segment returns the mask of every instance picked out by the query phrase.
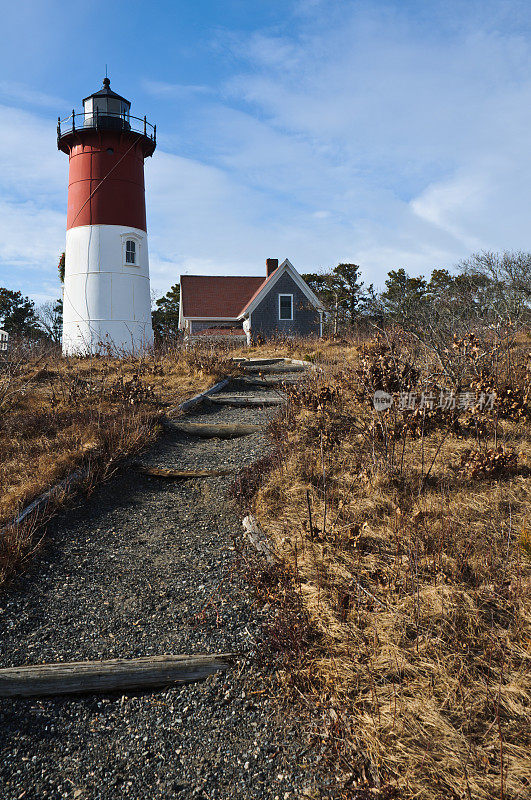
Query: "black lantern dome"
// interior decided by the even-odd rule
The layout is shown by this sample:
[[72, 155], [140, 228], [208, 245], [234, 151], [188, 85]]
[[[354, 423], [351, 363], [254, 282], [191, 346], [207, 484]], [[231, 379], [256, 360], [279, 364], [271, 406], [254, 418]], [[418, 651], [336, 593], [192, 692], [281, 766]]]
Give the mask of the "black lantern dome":
[[110, 79], [106, 77], [103, 81], [103, 85], [100, 90], [83, 99], [84, 113], [85, 115], [84, 126], [89, 127], [95, 126], [109, 129], [126, 130], [130, 130], [129, 115], [131, 104], [128, 100], [119, 95], [110, 89]]
[[78, 139], [82, 136], [84, 131], [118, 131], [129, 136], [135, 135], [135, 140], [141, 142], [144, 156], [151, 156], [156, 146], [156, 126], [149, 123], [145, 117], [141, 118], [130, 115], [131, 102], [111, 90], [109, 77], [105, 77], [102, 88], [98, 91], [83, 99], [83, 113], [72, 111], [71, 115], [64, 119], [58, 119], [57, 134], [58, 149], [68, 152], [74, 138]]

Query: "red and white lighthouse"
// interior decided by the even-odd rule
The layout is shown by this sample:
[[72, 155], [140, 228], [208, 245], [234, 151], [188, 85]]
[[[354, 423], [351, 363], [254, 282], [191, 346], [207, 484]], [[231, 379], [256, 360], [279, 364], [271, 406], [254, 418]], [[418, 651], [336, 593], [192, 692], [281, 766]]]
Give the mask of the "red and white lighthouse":
[[156, 146], [156, 127], [141, 119], [130, 115], [130, 102], [110, 89], [110, 80], [105, 77], [102, 89], [83, 100], [84, 110], [58, 122], [58, 148], [69, 156], [69, 177], [63, 313], [63, 353], [81, 355], [105, 351], [134, 352], [153, 345], [144, 180], [144, 159], [153, 154]]

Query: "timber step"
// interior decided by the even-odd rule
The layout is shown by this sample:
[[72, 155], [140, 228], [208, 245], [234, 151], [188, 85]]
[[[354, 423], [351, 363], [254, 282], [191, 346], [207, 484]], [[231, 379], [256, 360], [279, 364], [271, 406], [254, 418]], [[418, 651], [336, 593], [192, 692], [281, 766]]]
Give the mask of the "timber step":
[[286, 400], [279, 396], [260, 397], [230, 396], [217, 396], [208, 397], [208, 402], [219, 405], [225, 405], [237, 407], [253, 407], [276, 406], [283, 404]]
[[215, 672], [227, 670], [235, 658], [232, 654], [205, 655], [192, 656], [186, 655], [172, 655], [152, 656], [133, 659], [116, 659], [104, 661], [70, 662], [17, 667], [0, 669], [0, 697], [28, 696], [37, 696], [138, 689], [142, 688], [163, 686], [200, 680]]
[[241, 366], [249, 365], [250, 366], [268, 365], [273, 364], [287, 363], [285, 358], [281, 357], [276, 358], [266, 358], [248, 359], [244, 358], [240, 359], [233, 359], [233, 361]]
[[209, 469], [187, 470], [180, 470], [168, 468], [151, 467], [143, 464], [135, 464], [136, 468], [143, 474], [147, 476], [181, 480], [232, 475], [236, 474], [234, 469]]
[[168, 430], [202, 438], [214, 438], [229, 439], [256, 434], [264, 431], [263, 426], [251, 424], [216, 424], [173, 422], [164, 419], [163, 424]]
[[259, 365], [255, 364], [247, 365], [246, 364], [240, 365], [242, 370], [246, 373], [253, 374], [270, 374], [306, 372], [308, 370], [307, 366], [300, 364], [291, 364], [284, 363], [280, 364], [273, 364]]
[[287, 378], [275, 377], [262, 379], [258, 377], [239, 376], [230, 379], [230, 387], [234, 389], [260, 388], [267, 389], [281, 389], [285, 385], [289, 385], [297, 383], [301, 378]]

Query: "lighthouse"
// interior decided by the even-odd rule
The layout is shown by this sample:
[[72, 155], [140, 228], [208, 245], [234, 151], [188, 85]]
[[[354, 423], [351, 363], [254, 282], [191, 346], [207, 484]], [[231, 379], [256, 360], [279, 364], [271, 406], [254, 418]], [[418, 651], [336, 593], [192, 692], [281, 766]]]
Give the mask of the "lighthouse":
[[105, 78], [101, 89], [83, 100], [83, 111], [58, 121], [58, 148], [69, 156], [69, 176], [63, 310], [63, 353], [67, 355], [87, 355], [97, 353], [137, 353], [153, 344], [144, 179], [144, 159], [154, 153], [156, 145], [156, 126], [130, 114], [130, 102], [110, 89], [110, 79]]

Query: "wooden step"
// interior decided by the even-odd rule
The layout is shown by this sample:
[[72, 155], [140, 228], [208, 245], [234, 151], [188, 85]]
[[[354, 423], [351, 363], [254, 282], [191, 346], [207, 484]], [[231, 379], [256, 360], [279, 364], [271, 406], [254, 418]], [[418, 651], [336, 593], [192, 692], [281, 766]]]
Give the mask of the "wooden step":
[[282, 364], [271, 364], [262, 366], [258, 365], [241, 365], [241, 369], [246, 373], [253, 374], [264, 374], [295, 373], [308, 371], [308, 369], [305, 365], [299, 364], [288, 364], [284, 363]]
[[286, 359], [282, 357], [276, 358], [267, 358], [245, 359], [246, 358], [238, 359], [232, 359], [240, 366], [251, 365], [249, 366], [262, 365], [266, 365], [275, 364], [286, 363]]
[[233, 396], [222, 397], [217, 396], [208, 398], [209, 402], [219, 405], [225, 405], [237, 407], [253, 407], [276, 406], [283, 404], [286, 401], [281, 397], [255, 397]]
[[269, 379], [256, 377], [239, 376], [230, 380], [230, 387], [236, 389], [241, 388], [245, 389], [250, 388], [254, 388], [273, 389], [277, 388], [281, 389], [285, 385], [290, 385], [298, 382], [301, 378], [293, 378], [283, 379], [280, 377], [273, 377]]
[[185, 434], [202, 438], [215, 438], [228, 439], [251, 435], [263, 432], [264, 428], [260, 425], [246, 424], [217, 424], [191, 423], [164, 421], [163, 423], [164, 427], [171, 431]]
[[180, 470], [168, 468], [152, 467], [140, 464], [136, 464], [137, 469], [143, 474], [153, 477], [161, 477], [161, 478], [182, 480], [208, 477], [223, 476], [231, 475], [235, 474], [235, 470], [231, 469], [210, 469], [188, 470]]
[[116, 659], [104, 661], [58, 663], [0, 669], [0, 697], [26, 696], [37, 696], [138, 689], [142, 688], [163, 686], [200, 680], [215, 672], [228, 670], [234, 657], [230, 653], [213, 655], [179, 656], [172, 655], [152, 656], [133, 659]]

